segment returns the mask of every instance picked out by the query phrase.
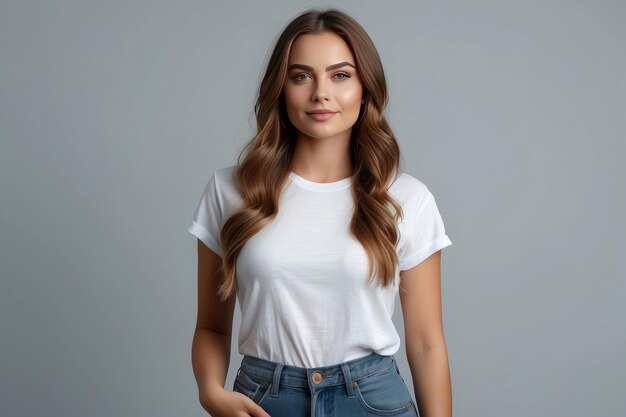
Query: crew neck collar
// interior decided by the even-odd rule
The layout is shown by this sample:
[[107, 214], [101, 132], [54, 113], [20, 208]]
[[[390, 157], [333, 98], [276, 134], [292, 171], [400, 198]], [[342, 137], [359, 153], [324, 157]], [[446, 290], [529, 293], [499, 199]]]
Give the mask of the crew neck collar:
[[331, 182], [316, 182], [306, 179], [292, 171], [290, 171], [289, 178], [296, 184], [303, 188], [313, 191], [323, 192], [340, 190], [345, 189], [351, 186], [352, 182], [352, 177], [348, 177], [337, 181]]

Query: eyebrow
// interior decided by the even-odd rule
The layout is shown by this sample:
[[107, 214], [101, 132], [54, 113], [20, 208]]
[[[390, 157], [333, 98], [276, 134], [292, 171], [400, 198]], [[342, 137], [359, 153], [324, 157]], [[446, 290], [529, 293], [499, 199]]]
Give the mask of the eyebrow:
[[[338, 68], [345, 66], [349, 66], [353, 68], [355, 68], [355, 66], [347, 61], [344, 61], [339, 63], [328, 66], [326, 69], [327, 72], [332, 70]], [[300, 69], [309, 71], [313, 71], [313, 68], [309, 66], [301, 64], [293, 64], [288, 67], [288, 71], [294, 69]]]

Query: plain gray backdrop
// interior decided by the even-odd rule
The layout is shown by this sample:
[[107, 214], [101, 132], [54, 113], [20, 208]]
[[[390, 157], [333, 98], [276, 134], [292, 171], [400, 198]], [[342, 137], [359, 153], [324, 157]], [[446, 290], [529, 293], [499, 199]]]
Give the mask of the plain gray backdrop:
[[[196, 239], [186, 231], [203, 189], [214, 170], [232, 164], [254, 131], [253, 103], [273, 42], [289, 20], [311, 6], [336, 6], [354, 16], [369, 33], [381, 55], [391, 98], [386, 114], [402, 149], [403, 169], [423, 181], [435, 195], [453, 245], [442, 252], [442, 293], [444, 326], [450, 362], [455, 416], [622, 416], [626, 405], [625, 244], [624, 148], [626, 111], [625, 5], [624, 1], [474, 1], [209, 2], [205, 1], [1, 1], [0, 18], [0, 416], [203, 416], [189, 358], [197, 303]], [[235, 344], [240, 319], [237, 306], [228, 388], [241, 361]], [[396, 356], [409, 387], [413, 391], [403, 345]], [[397, 299], [394, 321], [402, 333], [401, 307]]]

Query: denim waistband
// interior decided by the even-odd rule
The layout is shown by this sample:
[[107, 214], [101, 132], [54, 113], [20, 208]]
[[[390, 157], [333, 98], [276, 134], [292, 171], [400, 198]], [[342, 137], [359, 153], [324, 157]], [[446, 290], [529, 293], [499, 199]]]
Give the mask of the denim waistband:
[[269, 381], [273, 382], [274, 389], [278, 389], [278, 385], [282, 386], [303, 387], [321, 387], [342, 384], [346, 384], [350, 392], [354, 382], [369, 375], [385, 369], [395, 364], [394, 356], [379, 355], [374, 351], [367, 356], [333, 365], [311, 368], [306, 368], [278, 363], [245, 355], [242, 360], [240, 368], [247, 374]]

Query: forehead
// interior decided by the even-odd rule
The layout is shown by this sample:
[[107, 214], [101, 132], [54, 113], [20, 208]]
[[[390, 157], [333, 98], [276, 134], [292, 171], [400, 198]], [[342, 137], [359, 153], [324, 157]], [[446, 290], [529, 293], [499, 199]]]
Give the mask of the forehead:
[[353, 54], [345, 41], [340, 36], [333, 32], [320, 32], [322, 33], [308, 34], [301, 35], [296, 38], [291, 47], [288, 63], [291, 64], [295, 63], [306, 64], [313, 66], [324, 66], [343, 61], [347, 61], [355, 64]]

